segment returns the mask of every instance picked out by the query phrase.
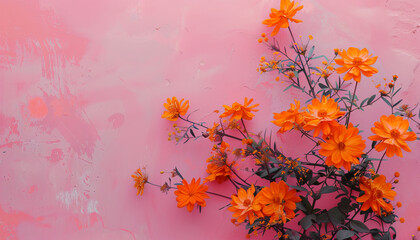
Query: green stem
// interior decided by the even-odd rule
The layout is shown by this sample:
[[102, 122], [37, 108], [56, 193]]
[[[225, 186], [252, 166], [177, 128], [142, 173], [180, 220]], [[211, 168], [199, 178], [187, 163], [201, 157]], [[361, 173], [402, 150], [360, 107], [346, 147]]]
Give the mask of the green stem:
[[[308, 75], [304, 66], [305, 65], [300, 55], [299, 50], [294, 47], [299, 57], [300, 61], [302, 64], [302, 69], [307, 80], [309, 86], [311, 90], [313, 98], [316, 98], [316, 95], [313, 86], [312, 86], [310, 77]], [[288, 28], [289, 32], [292, 38], [293, 43], [297, 43], [294, 38], [294, 36], [289, 26]], [[295, 46], [294, 44], [293, 46]]]
[[377, 174], [379, 170], [384, 157], [386, 153], [386, 149], [384, 153], [382, 156], [378, 165], [378, 167], [376, 171], [376, 175]]
[[346, 128], [348, 126], [350, 119], [351, 111], [352, 113], [352, 108], [354, 104], [353, 102], [354, 102], [356, 90], [358, 85], [358, 82], [356, 82], [355, 87], [353, 93], [352, 99], [350, 104], [350, 108], [347, 116], [346, 122], [345, 126], [346, 124]]
[[[203, 128], [207, 129], [209, 128], [201, 124], [199, 124], [184, 118], [180, 116], [179, 117], [180, 119], [187, 122], [197, 126], [203, 127]], [[242, 139], [225, 133], [223, 132], [218, 132], [219, 135], [224, 136], [237, 140], [242, 141]]]
[[[208, 191], [206, 191], [206, 193], [217, 196], [222, 197], [227, 199], [231, 199], [230, 197], [226, 196], [216, 193]], [[162, 187], [158, 185], [150, 182], [146, 182], [149, 184], [153, 186], [160, 187], [158, 188]], [[174, 187], [173, 187], [169, 187], [169, 189], [178, 189]]]

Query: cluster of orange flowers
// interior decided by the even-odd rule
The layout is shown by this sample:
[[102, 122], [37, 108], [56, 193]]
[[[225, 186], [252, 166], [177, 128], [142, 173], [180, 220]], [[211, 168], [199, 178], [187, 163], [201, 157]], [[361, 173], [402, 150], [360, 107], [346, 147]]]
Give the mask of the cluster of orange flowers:
[[[331, 98], [324, 96], [320, 102], [318, 99], [313, 99], [311, 104], [307, 106], [307, 111], [302, 111], [299, 101], [295, 100], [295, 104], [291, 104], [291, 109], [278, 113], [274, 113], [274, 124], [280, 127], [279, 134], [292, 129], [299, 129], [307, 131], [314, 130], [313, 136], [316, 137], [322, 132], [324, 141], [320, 143], [321, 148], [319, 151], [320, 155], [325, 156], [325, 165], [339, 168], [343, 167], [349, 171], [352, 164], [358, 164], [361, 156], [366, 146], [365, 142], [359, 134], [359, 130], [350, 123], [347, 128], [336, 121], [346, 113], [340, 111], [338, 104]], [[411, 151], [405, 141], [414, 141], [416, 138], [415, 132], [408, 132], [409, 122], [401, 117], [392, 115], [388, 116], [381, 116], [380, 122], [375, 122], [375, 126], [371, 129], [375, 135], [369, 137], [370, 140], [379, 142], [375, 147], [376, 151], [381, 151], [385, 150], [387, 156], [392, 158], [393, 155], [402, 156], [401, 148], [406, 151]], [[209, 164], [206, 171], [210, 174], [205, 181], [211, 181], [215, 180], [220, 183], [226, 181], [231, 174], [230, 166], [233, 164], [227, 162], [226, 156], [229, 146], [226, 142], [222, 142], [220, 147], [215, 147], [216, 153], [212, 157], [208, 159]], [[259, 105], [257, 104], [249, 106], [253, 99], [248, 100], [246, 97], [243, 105], [236, 102], [231, 107], [224, 104], [225, 112], [220, 117], [230, 117], [230, 121], [245, 119], [250, 121], [254, 115], [250, 112], [259, 110], [253, 109]], [[172, 106], [167, 108], [168, 116], [175, 116], [181, 114], [181, 107], [177, 108]], [[363, 180], [360, 185], [367, 186], [367, 180]], [[376, 205], [370, 205], [375, 212], [377, 210]], [[214, 136], [214, 130], [209, 130], [210, 134]], [[362, 202], [366, 202], [364, 197], [359, 199]], [[173, 101], [177, 101], [176, 97], [172, 97]], [[378, 184], [382, 183], [377, 180]], [[215, 123], [215, 127], [219, 126]], [[388, 206], [385, 210], [389, 210]]]
[[226, 142], [221, 142], [220, 147], [216, 145], [214, 145], [213, 150], [213, 155], [209, 158], [207, 160], [208, 164], [206, 172], [210, 174], [205, 180], [206, 182], [208, 181], [212, 181], [216, 180], [218, 183], [222, 183], [229, 179], [231, 176], [231, 169], [230, 169], [234, 164], [234, 162], [228, 162], [227, 157], [227, 153], [231, 151], [230, 149], [230, 145]]
[[231, 207], [227, 208], [234, 213], [233, 216], [239, 224], [247, 218], [252, 225], [257, 218], [270, 217], [269, 223], [283, 223], [295, 217], [296, 203], [301, 201], [301, 199], [297, 194], [296, 190], [294, 189], [289, 190], [289, 186], [283, 181], [279, 182], [271, 182], [270, 187], [265, 187], [255, 195], [255, 186], [253, 185], [246, 190], [242, 188], [238, 189], [237, 194], [232, 196]]
[[[228, 161], [229, 154], [246, 157], [252, 155], [257, 166], [267, 165], [284, 166], [273, 179], [283, 176], [290, 170], [295, 176], [298, 183], [304, 182], [303, 178], [310, 170], [301, 166], [300, 159], [287, 158], [282, 154], [278, 154], [266, 143], [262, 140], [257, 144], [246, 129], [244, 120], [252, 120], [259, 104], [252, 104], [254, 99], [245, 97], [244, 104], [235, 102], [231, 105], [223, 105], [225, 111], [219, 115], [220, 123], [214, 123], [212, 127], [205, 127], [202, 123], [198, 125], [206, 130], [201, 135], [214, 143], [211, 156], [207, 160], [207, 176], [202, 184], [200, 178], [189, 183], [181, 176], [182, 184], [177, 185], [175, 193], [179, 208], [186, 207], [188, 211], [192, 211], [195, 205], [205, 207], [208, 194], [221, 195], [207, 191], [209, 187], [204, 184], [213, 181], [220, 183], [230, 180], [238, 191], [230, 197], [229, 211], [233, 212], [233, 223], [247, 222], [252, 225], [257, 221], [266, 226], [286, 223], [296, 216], [296, 206], [304, 197], [299, 196], [297, 190], [282, 181], [270, 181], [270, 186], [257, 186], [244, 181], [235, 171], [235, 161]], [[278, 133], [282, 134], [291, 130], [299, 131], [315, 143], [314, 152], [317, 147], [320, 158], [324, 160], [322, 167], [327, 166], [331, 169], [343, 169], [353, 172], [352, 165], [357, 165], [365, 152], [366, 144], [357, 128], [349, 121], [353, 105], [344, 111], [340, 110], [339, 101], [330, 96], [341, 96], [327, 93], [320, 97], [313, 90], [312, 101], [303, 108], [296, 98], [288, 110], [275, 113], [272, 122], [279, 127]], [[402, 157], [402, 150], [411, 152], [407, 142], [416, 140], [416, 134], [409, 129], [409, 121], [400, 116], [383, 114], [371, 129], [373, 135], [368, 137], [373, 142], [372, 147], [379, 152], [385, 151], [383, 156], [391, 157], [395, 155]], [[362, 190], [360, 196], [354, 198], [362, 211], [370, 210], [381, 216], [392, 213], [394, 208], [390, 202], [396, 195], [391, 183], [387, 182], [385, 176], [378, 174], [372, 169], [365, 172], [354, 174], [351, 180]], [[379, 71], [372, 66], [378, 58], [373, 56], [367, 50], [351, 47], [346, 50], [335, 49], [336, 57], [341, 56], [334, 63], [340, 66], [335, 69], [332, 62], [323, 62], [324, 68], [318, 68], [320, 77], [325, 78], [326, 84], [330, 85], [327, 78], [335, 71], [339, 74], [344, 74], [343, 81], [354, 79], [355, 89], [363, 76], [370, 77]], [[269, 27], [275, 27], [270, 36], [276, 35], [280, 28], [289, 28], [289, 22], [302, 22], [294, 18], [295, 14], [303, 8], [293, 1], [281, 0], [280, 9], [271, 9], [270, 18], [262, 22]], [[174, 122], [179, 118], [196, 126], [194, 122], [184, 119], [189, 107], [189, 102], [172, 97], [167, 99], [162, 117]], [[291, 80], [298, 74], [299, 65], [289, 65], [287, 71], [283, 71], [283, 66], [277, 58], [278, 52], [275, 52], [276, 58], [269, 62], [261, 57], [260, 71], [265, 72], [268, 68], [278, 69]], [[132, 176], [135, 182], [134, 186], [138, 190], [137, 194], [143, 194], [145, 184], [149, 182], [146, 174], [139, 169]], [[240, 140], [245, 147], [231, 150], [230, 145], [223, 138], [227, 136]], [[174, 123], [175, 131], [169, 134], [169, 141], [174, 137], [177, 141], [182, 130]], [[390, 93], [398, 76], [394, 75], [392, 82], [386, 85], [388, 92], [381, 92], [381, 96]], [[240, 137], [229, 135], [224, 130], [237, 130], [242, 134]], [[313, 197], [315, 206], [315, 193], [311, 187], [307, 194]], [[245, 184], [239, 187], [234, 182], [237, 177]], [[166, 191], [173, 188], [166, 183], [160, 189]], [[403, 105], [401, 110], [406, 113], [411, 112], [407, 105]], [[332, 239], [331, 235], [323, 234], [320, 239]], [[304, 55], [305, 49], [297, 49], [296, 53]], [[279, 230], [278, 237], [287, 238]], [[266, 35], [262, 34], [264, 41], [268, 42]], [[401, 207], [402, 203], [398, 202], [396, 206]], [[353, 95], [352, 103], [356, 103]], [[399, 173], [395, 173], [395, 177], [399, 177]], [[397, 178], [393, 183], [399, 183]], [[270, 169], [266, 168], [268, 175]], [[404, 223], [404, 218], [399, 219]]]
[[[278, 113], [274, 113], [274, 124], [280, 127], [279, 134], [292, 129], [303, 129], [306, 131], [314, 130], [314, 137], [317, 137], [322, 131], [325, 143], [321, 143], [321, 147], [320, 154], [327, 157], [326, 163], [329, 167], [333, 165], [338, 168], [343, 166], [350, 171], [350, 163], [359, 164], [357, 158], [361, 156], [365, 147], [365, 141], [358, 135], [359, 131], [350, 124], [347, 128], [337, 122], [338, 118], [343, 116], [345, 113], [341, 111], [334, 99], [328, 98], [324, 96], [320, 102], [317, 98], [312, 100], [312, 105], [307, 106], [308, 111], [300, 111], [300, 105], [299, 101], [295, 100], [296, 105], [292, 104], [289, 110]], [[410, 152], [411, 150], [406, 143], [406, 141], [414, 141], [416, 138], [416, 133], [408, 131], [409, 122], [401, 117], [392, 115], [388, 116], [383, 115], [380, 119], [380, 122], [375, 122], [375, 127], [371, 129], [375, 135], [368, 138], [373, 141], [381, 141], [374, 147], [379, 152], [385, 150], [388, 157], [395, 155], [402, 157], [401, 149]]]

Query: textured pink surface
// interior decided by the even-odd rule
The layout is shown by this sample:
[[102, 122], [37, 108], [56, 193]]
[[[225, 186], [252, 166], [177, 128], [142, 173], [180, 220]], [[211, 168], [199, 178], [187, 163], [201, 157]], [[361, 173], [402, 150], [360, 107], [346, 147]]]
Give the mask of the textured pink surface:
[[[160, 184], [166, 179], [158, 172], [178, 166], [187, 178], [205, 176], [205, 159], [209, 156], [211, 143], [204, 141], [177, 146], [166, 140], [172, 124], [160, 118], [165, 99], [174, 95], [190, 99], [191, 110], [199, 110], [192, 116], [199, 120], [218, 117], [211, 113], [223, 105], [242, 100], [244, 96], [253, 97], [261, 107], [250, 127], [256, 131], [266, 128], [273, 129], [271, 125], [272, 112], [285, 110], [297, 92], [282, 92], [283, 85], [274, 81], [273, 74], [260, 75], [256, 70], [260, 57], [269, 53], [256, 41], [261, 32], [270, 32], [261, 23], [271, 7], [278, 7], [279, 0], [184, 0], [172, 1], [138, 0], [103, 1], [85, 0], [60, 1], [48, 0], [0, 0], [0, 203], [0, 239], [244, 239], [245, 230], [230, 223], [231, 214], [225, 210], [217, 211], [225, 202], [215, 198], [210, 199], [202, 214], [177, 208], [173, 193], [166, 195], [149, 186], [141, 198], [137, 196], [130, 176], [139, 166], [146, 166], [151, 180]], [[348, 1], [326, 0], [301, 0], [304, 8], [296, 17], [304, 22], [292, 27], [297, 35], [313, 35], [317, 53], [332, 55], [332, 48], [365, 47], [379, 58], [376, 66], [381, 72], [372, 79], [364, 80], [362, 95], [374, 94], [376, 83], [395, 74], [399, 75], [405, 102], [412, 105], [419, 101], [420, 2], [416, 0], [356, 0]], [[396, 169], [401, 173], [397, 199], [404, 204], [397, 212], [407, 223], [394, 225], [399, 232], [398, 239], [408, 239], [420, 223], [419, 192], [420, 144], [410, 143], [413, 152], [384, 163], [382, 171], [390, 178]], [[381, 114], [390, 114], [385, 104], [355, 117], [362, 122], [368, 117], [372, 123]], [[300, 138], [293, 135], [277, 137], [287, 153], [296, 154], [300, 151], [293, 146]], [[233, 188], [210, 184], [210, 190], [232, 194]], [[284, 31], [277, 37], [284, 43], [290, 40]], [[361, 126], [368, 135], [370, 126]]]

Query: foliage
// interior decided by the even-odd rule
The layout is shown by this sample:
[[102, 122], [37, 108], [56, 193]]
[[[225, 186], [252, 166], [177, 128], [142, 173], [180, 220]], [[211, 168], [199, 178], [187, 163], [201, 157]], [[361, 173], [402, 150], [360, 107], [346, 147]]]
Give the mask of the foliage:
[[[380, 167], [386, 156], [402, 156], [401, 150], [412, 151], [406, 142], [416, 140], [416, 136], [409, 126], [409, 119], [419, 126], [413, 113], [416, 107], [408, 107], [397, 95], [401, 89], [396, 87], [398, 78], [395, 74], [389, 83], [377, 86], [379, 93], [364, 97], [357, 94], [358, 85], [379, 71], [372, 66], [378, 58], [370, 56], [367, 49], [350, 48], [346, 51], [335, 49], [331, 59], [324, 55], [315, 55], [315, 46], [311, 46], [311, 35], [305, 44], [300, 36], [297, 43], [288, 21], [301, 22], [292, 18], [302, 7], [288, 0], [282, 0], [280, 10], [274, 9], [264, 24], [275, 28], [272, 35], [276, 35], [280, 28], [286, 28], [292, 40], [290, 47], [281, 47], [274, 37], [270, 41], [264, 33], [259, 40], [269, 47], [273, 54], [273, 59], [262, 58], [259, 69], [261, 73], [273, 71], [288, 85], [283, 91], [293, 88], [300, 90], [306, 99], [306, 107], [300, 107], [300, 101], [295, 100], [290, 109], [274, 115], [273, 123], [279, 127], [278, 134], [286, 134], [290, 131], [297, 131], [314, 146], [308, 151], [304, 151], [298, 157], [286, 156], [271, 135], [249, 131], [244, 120], [251, 121], [258, 105], [248, 106], [253, 100], [246, 98], [243, 105], [236, 102], [229, 106], [224, 104], [225, 112], [220, 115], [220, 121], [211, 127], [204, 122], [197, 122], [190, 119], [190, 115], [185, 116], [189, 105], [188, 101], [183, 105], [174, 97], [167, 100], [163, 117], [171, 121], [182, 121], [182, 126], [174, 125], [175, 131], [169, 134], [169, 139], [185, 143], [192, 139], [207, 139], [215, 143], [208, 161], [207, 176], [203, 184], [194, 180], [190, 186], [186, 180], [171, 186], [171, 179], [177, 176], [184, 179], [176, 167], [168, 181], [163, 186], [150, 183], [146, 177], [136, 181], [136, 187], [143, 192], [145, 182], [160, 187], [163, 192], [176, 188], [178, 207], [187, 206], [190, 212], [196, 202], [200, 210], [204, 207], [207, 194], [229, 199], [228, 210], [233, 212], [232, 222], [237, 225], [244, 225], [249, 234], [262, 234], [274, 230], [278, 239], [361, 239], [366, 236], [371, 236], [375, 239], [396, 239], [397, 234], [393, 225], [397, 220], [405, 221], [394, 213], [395, 205], [391, 203], [396, 194], [394, 187], [398, 180], [387, 181], [384, 175], [379, 174]], [[380, 100], [391, 108], [391, 116], [384, 116], [373, 124], [365, 120], [362, 125], [370, 124], [373, 134], [365, 141], [351, 118], [353, 111], [363, 111]], [[217, 180], [220, 184], [230, 183], [237, 189], [231, 197], [208, 191], [204, 183]], [[372, 158], [372, 150], [384, 152], [381, 158]], [[334, 198], [337, 202], [325, 208], [323, 202]], [[241, 167], [243, 161], [251, 163], [253, 168]], [[236, 142], [243, 145], [239, 148], [230, 149]], [[295, 217], [299, 227], [289, 223]], [[335, 75], [335, 63], [340, 65]]]

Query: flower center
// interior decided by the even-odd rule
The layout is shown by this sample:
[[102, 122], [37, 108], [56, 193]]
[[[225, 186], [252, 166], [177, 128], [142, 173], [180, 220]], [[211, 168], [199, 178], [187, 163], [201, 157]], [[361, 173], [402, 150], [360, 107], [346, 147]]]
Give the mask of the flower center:
[[390, 132], [391, 137], [395, 139], [400, 137], [400, 132], [398, 130], [394, 129]]
[[241, 105], [236, 103], [234, 103], [232, 107], [233, 110], [235, 111], [239, 111], [241, 109]]
[[339, 150], [344, 150], [345, 148], [345, 143], [341, 142], [339, 142], [338, 147]]
[[281, 196], [274, 196], [273, 201], [274, 204], [282, 204], [283, 202], [281, 198], [279, 197]]
[[328, 113], [326, 110], [322, 109], [323, 110], [319, 110], [317, 114], [319, 118], [320, 117], [323, 118], [327, 117]]
[[376, 191], [375, 189], [374, 197], [380, 199], [384, 198], [383, 197], [383, 195], [382, 191], [377, 189]]
[[359, 57], [355, 57], [353, 60], [353, 65], [358, 66], [362, 64], [363, 60]]
[[170, 106], [169, 104], [168, 110], [172, 113], [176, 113], [178, 110], [176, 105], [175, 104], [171, 104]]
[[249, 207], [249, 206], [251, 203], [252, 202], [248, 199], [246, 199], [243, 203], [243, 204], [245, 207]]

